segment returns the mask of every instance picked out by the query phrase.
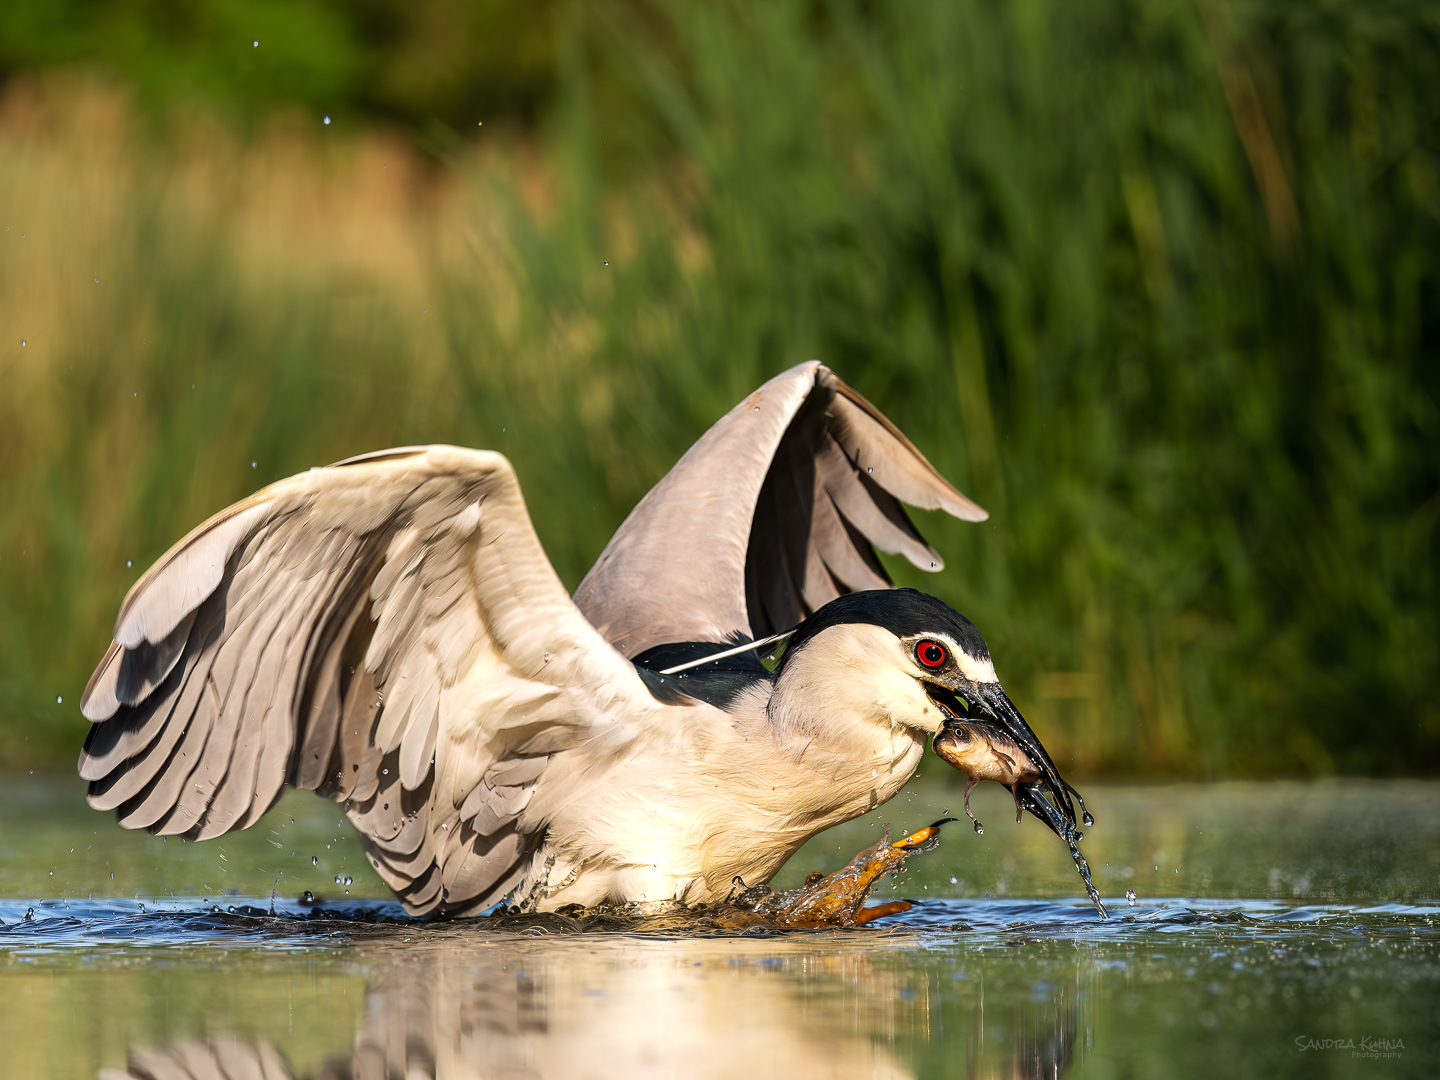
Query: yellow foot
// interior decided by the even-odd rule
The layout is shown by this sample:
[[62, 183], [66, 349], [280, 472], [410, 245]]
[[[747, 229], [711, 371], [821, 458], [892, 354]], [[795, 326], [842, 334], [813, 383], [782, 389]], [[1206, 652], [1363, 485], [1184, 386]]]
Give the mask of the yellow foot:
[[[937, 848], [941, 821], [892, 843], [887, 823], [882, 841], [859, 853], [847, 866], [829, 876], [811, 875], [803, 888], [784, 892], [769, 892], [753, 899], [753, 909], [722, 916], [723, 925], [750, 925], [758, 923], [795, 927], [860, 926], [885, 916], [907, 910], [913, 905], [905, 901], [896, 901], [868, 909], [864, 905], [874, 884], [883, 876], [899, 871], [912, 854]], [[752, 899], [755, 889], [739, 898], [743, 905]]]

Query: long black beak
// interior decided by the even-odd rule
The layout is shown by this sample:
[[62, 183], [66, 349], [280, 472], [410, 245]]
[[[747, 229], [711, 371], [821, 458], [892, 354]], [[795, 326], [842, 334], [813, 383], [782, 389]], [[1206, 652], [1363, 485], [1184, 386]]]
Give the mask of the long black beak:
[[[1042, 773], [1044, 786], [1048, 788], [1071, 827], [1076, 825], [1076, 815], [1067, 784], [1034, 733], [998, 683], [980, 683], [975, 686], [974, 694], [979, 704], [1029, 756]], [[1021, 798], [1021, 804], [1059, 834], [1052, 816], [1042, 811], [1029, 800]], [[1033, 799], [1040, 802], [1046, 801], [1036, 792]]]

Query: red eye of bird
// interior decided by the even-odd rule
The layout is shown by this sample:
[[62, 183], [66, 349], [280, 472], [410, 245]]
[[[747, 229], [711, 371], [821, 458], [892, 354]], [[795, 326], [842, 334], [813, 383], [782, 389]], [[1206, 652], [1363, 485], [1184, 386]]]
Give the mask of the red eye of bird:
[[922, 666], [933, 669], [942, 666], [947, 660], [947, 650], [937, 642], [926, 640], [920, 642], [916, 647], [916, 658]]

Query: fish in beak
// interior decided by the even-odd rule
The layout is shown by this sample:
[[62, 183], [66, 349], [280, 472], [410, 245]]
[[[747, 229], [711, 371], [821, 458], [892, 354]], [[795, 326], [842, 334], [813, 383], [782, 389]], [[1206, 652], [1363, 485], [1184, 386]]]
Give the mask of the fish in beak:
[[[1079, 794], [1066, 782], [1036, 736], [998, 682], [971, 682], [967, 680], [950, 687], [929, 683], [926, 691], [946, 716], [946, 725], [932, 744], [938, 755], [972, 779], [966, 790], [966, 813], [970, 793], [980, 780], [994, 780], [1013, 791], [1018, 812], [1028, 810], [1067, 841], [1078, 825], [1072, 794], [1079, 800]], [[1094, 823], [1080, 799], [1080, 809], [1087, 826]], [[1053, 804], [1042, 795], [1045, 790], [1051, 793]], [[977, 821], [977, 832], [984, 831]]]
[[[1030, 727], [1008, 697], [999, 682], [977, 684], [973, 692], [979, 712], [983, 714], [982, 718], [990, 721], [1022, 751], [1039, 775], [1025, 786], [1038, 785], [1050, 792], [1059, 811], [1072, 829], [1077, 825], [1075, 808], [1070, 796], [1071, 789], [1061, 776], [1053, 762]], [[1044, 815], [1035, 814], [1054, 829], [1055, 824]], [[1016, 791], [1017, 801], [1022, 801], [1020, 795]], [[1034, 814], [1035, 808], [1026, 806]]]
[[1022, 786], [1027, 788], [1040, 782], [1041, 774], [1017, 743], [994, 724], [951, 720], [935, 738], [932, 745], [938, 755], [969, 778], [964, 797], [964, 811], [973, 822], [976, 834], [984, 834], [983, 825], [971, 811], [969, 802], [972, 791], [981, 780], [994, 781], [1016, 792], [1017, 809], [1020, 803], [1017, 789]]
[[[1102, 919], [1108, 917], [1078, 846], [1084, 835], [1077, 830], [1071, 795], [1078, 801], [1085, 826], [1093, 825], [1094, 818], [1086, 810], [1083, 799], [1059, 774], [1043, 748], [998, 685], [990, 694], [988, 710], [982, 707], [966, 711], [984, 713], [993, 719], [963, 719], [950, 715], [932, 744], [936, 754], [970, 778], [965, 791], [964, 809], [979, 834], [984, 829], [969, 808], [970, 793], [981, 780], [992, 780], [1010, 789], [1015, 800], [1018, 823], [1024, 811], [1033, 814], [1066, 843], [1089, 896]], [[1047, 790], [1055, 795], [1054, 802], [1045, 795]]]

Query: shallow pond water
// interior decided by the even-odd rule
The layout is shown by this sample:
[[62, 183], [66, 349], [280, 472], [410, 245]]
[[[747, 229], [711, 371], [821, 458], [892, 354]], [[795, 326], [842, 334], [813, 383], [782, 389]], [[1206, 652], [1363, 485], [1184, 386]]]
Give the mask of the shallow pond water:
[[[978, 790], [971, 804], [987, 829], [976, 837], [965, 820], [946, 828], [940, 850], [913, 858], [904, 879], [875, 893], [920, 900], [912, 911], [856, 931], [702, 934], [673, 919], [582, 924], [552, 918], [425, 925], [407, 920], [373, 877], [333, 805], [294, 793], [250, 832], [198, 845], [128, 833], [84, 807], [81, 787], [68, 781], [13, 776], [0, 785], [0, 1037], [8, 1076], [91, 1077], [130, 1065], [134, 1076], [455, 1077], [768, 1076], [821, 1077], [1059, 1076], [1435, 1076], [1440, 1048], [1440, 783], [1356, 782], [1085, 788], [1097, 824], [1083, 845], [1113, 918], [1101, 923], [1084, 897], [1063, 845], [1031, 818], [1016, 827], [1006, 792]], [[809, 869], [833, 870], [873, 840], [882, 820], [907, 830], [959, 808], [959, 790], [928, 777], [873, 814], [816, 839], [776, 879], [793, 886]]]

